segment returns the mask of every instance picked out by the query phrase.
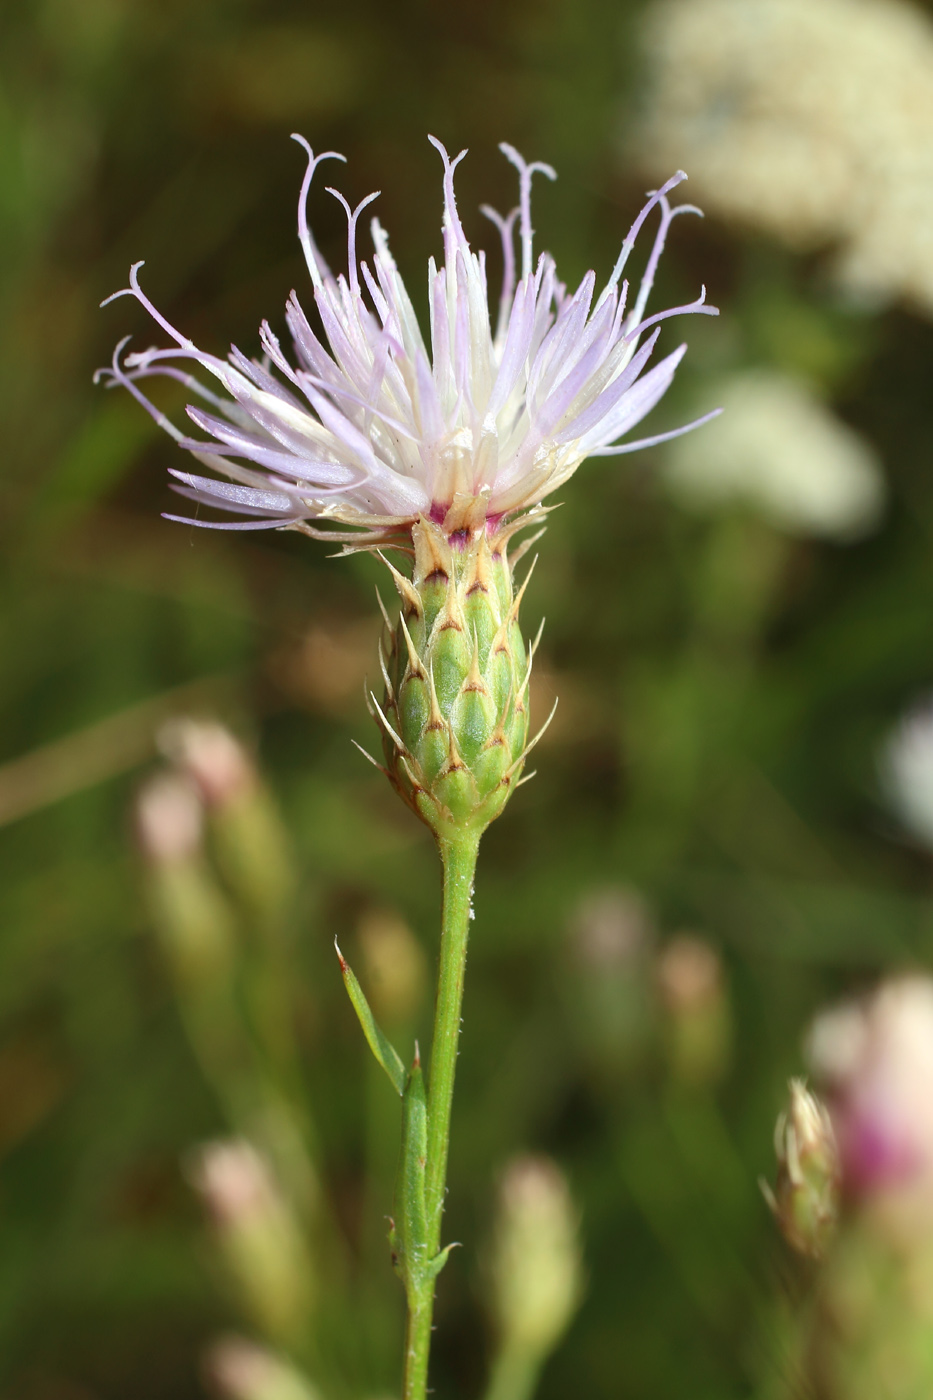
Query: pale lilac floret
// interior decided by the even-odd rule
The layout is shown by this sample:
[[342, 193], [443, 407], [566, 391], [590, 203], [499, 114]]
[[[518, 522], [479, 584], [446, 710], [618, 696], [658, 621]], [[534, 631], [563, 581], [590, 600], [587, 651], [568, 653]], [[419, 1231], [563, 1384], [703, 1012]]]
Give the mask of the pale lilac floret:
[[[593, 272], [569, 295], [547, 252], [534, 259], [530, 188], [534, 173], [556, 178], [549, 165], [527, 162], [507, 143], [500, 148], [519, 173], [519, 205], [506, 217], [483, 207], [501, 234], [503, 279], [495, 331], [491, 324], [484, 252], [471, 251], [457, 213], [453, 174], [465, 151], [454, 159], [431, 137], [444, 162], [443, 265], [429, 261], [430, 350], [378, 219], [369, 224], [374, 250], [370, 262], [357, 259], [358, 219], [375, 194], [352, 210], [338, 190], [327, 189], [343, 205], [348, 221], [348, 274], [333, 275], [316, 248], [307, 220], [307, 198], [317, 167], [337, 153], [317, 154], [297, 135], [308, 156], [298, 204], [298, 231], [326, 344], [314, 331], [292, 290], [285, 312], [297, 363], [292, 365], [267, 322], [260, 329], [263, 358], [250, 360], [234, 346], [226, 360], [201, 351], [166, 320], [141, 290], [135, 263], [128, 287], [115, 296], [133, 295], [173, 341], [171, 347], [124, 355], [126, 339], [116, 347], [111, 368], [97, 373], [109, 386], [120, 384], [198, 461], [227, 480], [171, 468], [175, 490], [197, 502], [250, 519], [188, 522], [219, 529], [299, 528], [316, 534], [312, 521], [339, 522], [362, 530], [364, 539], [397, 533], [423, 514], [454, 529], [460, 517], [499, 519], [531, 510], [569, 478], [586, 457], [623, 454], [675, 437], [710, 419], [711, 413], [677, 430], [620, 443], [666, 393], [686, 346], [681, 346], [647, 370], [662, 321], [680, 313], [718, 314], [704, 299], [644, 317], [670, 223], [693, 206], [671, 207], [666, 196], [685, 177], [681, 171], [650, 197], [625, 240], [609, 281], [597, 297]], [[186, 410], [202, 437], [188, 436], [159, 411], [140, 388], [140, 381], [160, 374], [177, 379], [200, 401]], [[656, 207], [661, 219], [634, 304], [629, 309], [623, 271], [641, 227]], [[192, 360], [227, 392], [216, 394], [181, 366]]]

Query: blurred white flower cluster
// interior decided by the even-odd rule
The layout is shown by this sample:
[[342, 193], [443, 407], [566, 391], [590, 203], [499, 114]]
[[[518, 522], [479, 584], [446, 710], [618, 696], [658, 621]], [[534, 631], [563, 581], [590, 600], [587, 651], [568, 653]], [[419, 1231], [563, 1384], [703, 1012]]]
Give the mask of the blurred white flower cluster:
[[905, 715], [887, 739], [880, 756], [881, 781], [889, 803], [907, 830], [922, 846], [933, 850], [933, 697], [928, 696]]
[[933, 23], [927, 15], [900, 0], [656, 0], [648, 16], [649, 90], [644, 120], [635, 134], [634, 151], [652, 169], [682, 164], [709, 211], [760, 226], [799, 250], [837, 244], [839, 278], [854, 293], [880, 300], [904, 298], [933, 315]]
[[666, 479], [671, 492], [684, 504], [707, 509], [738, 502], [789, 533], [849, 540], [863, 535], [877, 523], [884, 503], [884, 482], [878, 457], [865, 440], [830, 411], [805, 381], [768, 370], [750, 370], [733, 375], [717, 383], [714, 396], [725, 412], [702, 433], [670, 445]]

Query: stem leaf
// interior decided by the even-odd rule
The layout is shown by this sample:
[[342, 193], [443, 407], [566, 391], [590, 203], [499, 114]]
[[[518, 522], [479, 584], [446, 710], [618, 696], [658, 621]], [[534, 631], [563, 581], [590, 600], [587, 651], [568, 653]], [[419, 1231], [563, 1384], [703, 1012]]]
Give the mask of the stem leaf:
[[401, 1150], [396, 1188], [395, 1212], [396, 1216], [393, 1244], [397, 1270], [405, 1285], [410, 1309], [417, 1310], [433, 1294], [433, 1281], [446, 1259], [446, 1253], [439, 1263], [431, 1259], [428, 1239], [429, 1231], [425, 1201], [425, 1180], [428, 1134], [427, 1104], [419, 1054], [416, 1046], [415, 1059], [408, 1077], [403, 1098]]
[[407, 1076], [403, 1061], [376, 1021], [359, 982], [340, 950], [335, 939], [335, 946], [345, 986], [367, 1042], [375, 1058], [387, 1075], [399, 1097], [404, 1095]]
[[399, 1170], [397, 1212], [401, 1220], [403, 1242], [409, 1265], [419, 1274], [427, 1256], [427, 1221], [425, 1207], [425, 1177], [427, 1150], [427, 1106], [420, 1060], [416, 1051], [416, 1057], [407, 1080], [403, 1100], [402, 1136]]

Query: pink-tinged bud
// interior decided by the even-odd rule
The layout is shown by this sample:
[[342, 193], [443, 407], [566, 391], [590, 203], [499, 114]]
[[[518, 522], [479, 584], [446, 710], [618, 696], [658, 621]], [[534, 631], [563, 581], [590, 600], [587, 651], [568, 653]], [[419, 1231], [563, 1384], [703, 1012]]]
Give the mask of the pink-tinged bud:
[[777, 1177], [773, 1193], [764, 1185], [764, 1190], [785, 1239], [797, 1252], [816, 1258], [822, 1257], [835, 1230], [839, 1207], [839, 1159], [831, 1120], [825, 1105], [799, 1080], [791, 1080], [789, 1106], [778, 1118], [775, 1131], [775, 1146], [778, 1162]]
[[839, 1146], [844, 1186], [853, 1200], [876, 1206], [910, 1231], [933, 1229], [933, 980], [916, 974], [884, 983], [872, 996], [825, 1013], [816, 1019], [809, 1036], [808, 1051], [813, 1074], [825, 1089]]
[[683, 933], [672, 939], [664, 949], [658, 961], [657, 974], [661, 1003], [665, 1013], [664, 1028], [671, 1068], [677, 1078], [692, 1084], [708, 1084], [720, 1078], [728, 1063], [731, 1045], [731, 1022], [729, 1001], [720, 957], [711, 945], [693, 934]]
[[578, 906], [573, 920], [572, 931], [577, 951], [582, 961], [599, 973], [622, 968], [629, 968], [641, 961], [654, 939], [654, 931], [650, 913], [644, 899], [634, 890], [624, 886], [610, 886], [590, 892]]
[[533, 1365], [542, 1362], [562, 1336], [581, 1301], [583, 1280], [578, 1234], [578, 1215], [566, 1181], [556, 1164], [546, 1157], [529, 1156], [516, 1159], [507, 1167], [501, 1183], [498, 1223], [491, 1263], [492, 1287], [491, 1292], [501, 1357], [520, 1356]]
[[284, 1343], [293, 1343], [307, 1327], [313, 1300], [314, 1275], [300, 1225], [273, 1172], [270, 1164], [250, 1142], [240, 1139], [206, 1144], [193, 1155], [188, 1166], [188, 1178], [203, 1199], [213, 1222], [215, 1242], [230, 1284], [247, 1316], [269, 1336]]
[[568, 1013], [573, 1017], [586, 1061], [596, 1076], [614, 1093], [619, 1076], [627, 1074], [640, 1064], [655, 1032], [655, 991], [652, 968], [656, 935], [649, 908], [637, 890], [622, 885], [598, 887], [585, 894], [572, 914], [568, 931], [569, 975], [567, 979]]
[[163, 725], [158, 736], [159, 747], [199, 790], [210, 820], [212, 846], [222, 872], [233, 891], [263, 923], [278, 923], [291, 895], [295, 881], [289, 858], [289, 840], [273, 799], [244, 746], [226, 727], [215, 721], [176, 718]]
[[210, 806], [220, 807], [234, 801], [253, 786], [256, 780], [253, 764], [242, 745], [226, 727], [216, 721], [176, 718], [163, 725], [157, 737], [158, 748], [195, 783], [205, 803]]
[[692, 1013], [717, 1001], [722, 993], [722, 969], [720, 960], [714, 949], [703, 940], [690, 934], [677, 935], [665, 948], [658, 963], [658, 980], [664, 1004], [674, 1014]]
[[197, 789], [186, 775], [165, 771], [149, 779], [139, 791], [135, 809], [135, 824], [140, 846], [148, 862], [145, 887], [153, 923], [180, 994], [187, 996], [211, 988], [211, 1001], [217, 978], [228, 975], [233, 947], [233, 932], [228, 905], [203, 856], [204, 809]]
[[165, 865], [189, 859], [200, 851], [203, 838], [203, 809], [196, 789], [190, 781], [178, 774], [162, 773], [148, 780], [140, 790], [136, 800], [135, 823], [139, 843], [144, 855], [155, 865]]
[[933, 979], [916, 974], [887, 981], [870, 994], [819, 1015], [809, 1036], [809, 1058], [825, 1091], [839, 1146], [846, 1214], [822, 1273], [806, 1328], [810, 1390], [829, 1400], [922, 1400], [933, 1394], [933, 1096]]
[[318, 1400], [318, 1392], [301, 1373], [272, 1352], [236, 1335], [230, 1335], [218, 1339], [205, 1354], [203, 1365], [204, 1378], [210, 1390], [224, 1400]]
[[188, 1174], [192, 1184], [203, 1198], [215, 1221], [221, 1227], [234, 1225], [252, 1216], [272, 1213], [276, 1208], [277, 1194], [269, 1169], [260, 1153], [246, 1140], [231, 1140], [205, 1144], [191, 1161]]

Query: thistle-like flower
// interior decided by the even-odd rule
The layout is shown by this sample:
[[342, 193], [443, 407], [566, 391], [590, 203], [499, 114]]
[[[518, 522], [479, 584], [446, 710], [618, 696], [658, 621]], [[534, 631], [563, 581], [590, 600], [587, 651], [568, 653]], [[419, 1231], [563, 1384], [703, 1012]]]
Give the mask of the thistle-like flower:
[[[646, 317], [646, 306], [670, 223], [692, 206], [671, 207], [666, 196], [685, 177], [681, 171], [650, 197], [625, 239], [609, 280], [597, 297], [592, 271], [569, 294], [548, 254], [534, 258], [530, 200], [533, 174], [556, 178], [549, 165], [527, 162], [508, 144], [501, 148], [519, 173], [519, 205], [506, 217], [484, 207], [502, 237], [503, 277], [495, 330], [489, 310], [485, 255], [469, 248], [453, 194], [455, 160], [432, 138], [444, 162], [443, 266], [429, 262], [430, 352], [378, 220], [371, 222], [372, 263], [357, 259], [357, 228], [371, 195], [354, 209], [334, 190], [348, 217], [348, 272], [334, 276], [316, 248], [307, 220], [307, 198], [317, 166], [337, 153], [316, 154], [297, 136], [309, 155], [298, 206], [298, 229], [326, 347], [292, 293], [285, 309], [298, 366], [290, 364], [268, 322], [261, 326], [262, 359], [250, 359], [234, 347], [226, 360], [200, 350], [161, 315], [140, 287], [137, 263], [123, 292], [140, 302], [175, 344], [124, 356], [122, 340], [102, 381], [125, 387], [192, 456], [226, 481], [170, 468], [180, 494], [246, 519], [188, 522], [228, 530], [288, 528], [339, 541], [346, 549], [396, 547], [416, 557], [412, 582], [396, 572], [404, 614], [385, 658], [390, 678], [381, 715], [391, 778], [430, 825], [471, 822], [482, 807], [481, 829], [502, 808], [492, 791], [509, 788], [521, 770], [527, 735], [526, 685], [529, 662], [520, 639], [507, 544], [516, 531], [543, 520], [543, 501], [569, 478], [586, 457], [623, 454], [685, 432], [712, 415], [669, 433], [618, 443], [664, 395], [685, 350], [682, 345], [648, 370], [662, 321], [681, 313], [717, 314], [704, 299]], [[189, 437], [160, 412], [140, 388], [141, 381], [157, 374], [180, 380], [199, 401], [187, 413], [204, 438]], [[622, 275], [640, 229], [656, 207], [661, 219], [633, 305]], [[468, 748], [483, 757], [484, 776], [471, 783], [458, 779]], [[209, 389], [183, 367], [190, 360], [218, 381], [226, 396]], [[471, 589], [487, 598], [489, 618], [468, 616]], [[437, 651], [446, 633], [462, 633], [453, 660]], [[443, 606], [423, 595], [425, 587], [448, 590]], [[401, 714], [406, 689], [421, 719]], [[416, 731], [433, 756], [419, 755], [410, 736]], [[470, 694], [481, 696], [482, 724], [477, 720]]]

